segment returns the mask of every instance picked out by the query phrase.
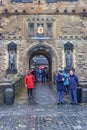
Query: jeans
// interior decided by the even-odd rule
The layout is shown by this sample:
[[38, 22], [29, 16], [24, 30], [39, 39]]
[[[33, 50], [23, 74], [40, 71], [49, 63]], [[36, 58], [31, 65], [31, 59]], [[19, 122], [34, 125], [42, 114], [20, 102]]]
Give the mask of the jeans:
[[29, 98], [33, 97], [32, 96], [33, 89], [31, 88], [27, 88], [27, 93]]
[[58, 91], [57, 94], [57, 99], [58, 103], [63, 103], [64, 101], [64, 91]]
[[76, 90], [71, 90], [70, 88], [69, 93], [70, 99], [70, 103], [77, 103], [77, 90], [75, 89]]
[[42, 76], [42, 82], [45, 82], [45, 76]]
[[63, 87], [65, 87], [64, 93], [65, 92], [67, 95], [69, 92], [69, 88], [68, 87], [70, 86], [67, 85]]

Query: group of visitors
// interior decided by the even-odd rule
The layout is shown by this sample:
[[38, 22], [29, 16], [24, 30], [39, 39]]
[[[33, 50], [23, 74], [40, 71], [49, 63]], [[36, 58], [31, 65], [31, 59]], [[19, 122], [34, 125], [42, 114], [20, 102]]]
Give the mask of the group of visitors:
[[43, 82], [48, 81], [48, 70], [45, 66], [45, 68], [39, 69], [33, 69], [32, 72], [33, 76], [34, 75], [36, 81], [40, 81]]
[[70, 100], [70, 104], [77, 104], [78, 103], [77, 98], [77, 89], [76, 89], [78, 85], [78, 79], [76, 75], [74, 74], [74, 70], [70, 70], [69, 75], [64, 72], [66, 71], [60, 70], [59, 70], [57, 75], [56, 73], [55, 81], [56, 79], [57, 93], [57, 104], [64, 104], [64, 96], [65, 94], [63, 93], [68, 93], [69, 95]]
[[47, 68], [43, 68], [41, 71], [41, 81], [43, 82], [48, 81], [48, 69]]
[[[69, 95], [70, 100], [70, 104], [76, 104], [78, 103], [77, 98], [77, 89], [76, 89], [78, 85], [78, 79], [76, 75], [75, 75], [73, 70], [70, 70], [69, 75], [64, 72], [66, 71], [60, 70], [59, 70], [55, 77], [57, 90], [57, 104], [63, 104], [65, 103], [64, 96], [64, 95], [68, 93]], [[28, 98], [31, 99], [32, 99], [32, 92], [34, 87], [34, 83], [36, 80], [36, 78], [33, 71], [27, 71], [27, 76], [26, 74], [24, 81], [25, 79], [25, 86], [27, 89]], [[45, 77], [45, 71], [44, 68], [42, 72], [43, 74], [42, 81], [46, 80], [44, 79]]]

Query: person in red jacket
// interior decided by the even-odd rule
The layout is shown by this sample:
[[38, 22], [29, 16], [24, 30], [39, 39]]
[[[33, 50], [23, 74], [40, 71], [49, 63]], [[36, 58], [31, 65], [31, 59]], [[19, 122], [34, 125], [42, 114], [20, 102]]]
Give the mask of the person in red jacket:
[[32, 97], [33, 90], [34, 88], [34, 84], [35, 78], [32, 74], [31, 71], [27, 71], [27, 75], [26, 75], [24, 80], [25, 82], [25, 86], [27, 89], [28, 98], [31, 99]]

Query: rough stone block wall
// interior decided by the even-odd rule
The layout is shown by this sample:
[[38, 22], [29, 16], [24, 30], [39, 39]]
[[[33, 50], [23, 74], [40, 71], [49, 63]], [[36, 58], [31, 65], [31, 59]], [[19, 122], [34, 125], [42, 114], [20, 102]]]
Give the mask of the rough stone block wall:
[[[41, 22], [41, 19], [44, 19], [44, 23], [47, 19], [52, 22], [53, 22], [53, 34], [51, 39], [49, 40], [44, 40], [42, 44], [46, 44], [52, 48], [55, 52], [57, 56], [57, 69], [61, 67], [65, 67], [64, 64], [63, 53], [64, 55], [64, 44], [69, 41], [70, 42], [74, 45], [73, 56], [74, 54], [74, 67], [76, 71], [79, 76], [80, 80], [86, 80], [87, 78], [87, 73], [86, 75], [87, 69], [87, 47], [86, 49], [87, 43], [87, 16], [83, 14], [83, 9], [86, 9], [87, 1], [85, 0], [80, 0], [76, 2], [60, 2], [52, 4], [48, 4], [43, 0], [40, 5], [37, 4], [37, 0], [32, 3], [22, 4], [24, 3], [10, 3], [10, 1], [3, 0], [2, 5], [0, 8], [0, 12], [2, 13], [0, 16], [0, 34], [2, 35], [3, 43], [0, 48], [0, 67], [1, 65], [0, 71], [0, 75], [1, 73], [0, 79], [4, 79], [6, 75], [6, 70], [8, 67], [8, 51], [7, 47], [10, 42], [12, 41], [16, 43], [17, 45], [17, 58], [16, 60], [18, 73], [22, 72], [23, 74], [25, 71], [25, 67], [27, 63], [26, 62], [30, 59], [26, 59], [27, 52], [29, 48], [39, 43], [39, 41], [37, 40], [32, 40], [29, 35], [28, 21], [29, 19], [35, 23], [39, 17], [39, 22]], [[23, 14], [23, 10], [26, 10], [27, 15]], [[72, 10], [75, 10], [76, 13], [72, 14]], [[4, 14], [5, 9], [9, 10], [6, 14], [6, 11]], [[67, 10], [67, 13], [64, 13], [64, 10]], [[58, 9], [59, 13], [55, 11]], [[15, 12], [16, 9], [19, 13]]]

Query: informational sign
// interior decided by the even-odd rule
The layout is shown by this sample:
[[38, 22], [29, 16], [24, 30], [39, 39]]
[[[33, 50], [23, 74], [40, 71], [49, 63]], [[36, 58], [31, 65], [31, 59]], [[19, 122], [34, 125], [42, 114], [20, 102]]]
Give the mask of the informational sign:
[[32, 3], [34, 1], [32, 0], [11, 0], [11, 2], [22, 3]]

